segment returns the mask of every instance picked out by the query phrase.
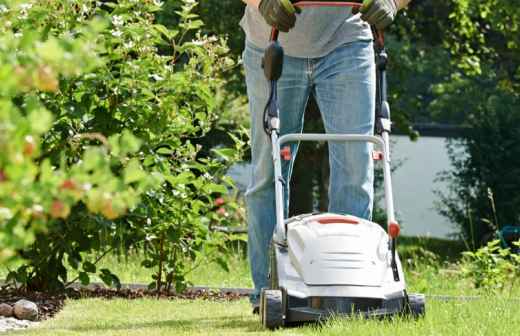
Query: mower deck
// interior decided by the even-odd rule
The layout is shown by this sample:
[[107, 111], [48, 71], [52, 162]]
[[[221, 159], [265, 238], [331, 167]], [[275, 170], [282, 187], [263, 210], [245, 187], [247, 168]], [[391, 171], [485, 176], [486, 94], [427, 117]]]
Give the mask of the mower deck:
[[388, 318], [395, 316], [409, 316], [415, 318], [422, 317], [425, 313], [425, 300], [424, 295], [418, 294], [407, 295], [405, 292], [401, 297], [386, 300], [367, 298], [325, 297], [317, 297], [304, 299], [288, 296], [283, 289], [278, 290], [264, 290], [262, 293], [262, 298], [263, 303], [261, 312], [260, 312], [263, 324], [268, 328], [273, 329], [284, 326], [323, 321], [333, 316], [338, 317], [344, 317], [355, 316], [365, 318], [375, 318], [379, 319]]

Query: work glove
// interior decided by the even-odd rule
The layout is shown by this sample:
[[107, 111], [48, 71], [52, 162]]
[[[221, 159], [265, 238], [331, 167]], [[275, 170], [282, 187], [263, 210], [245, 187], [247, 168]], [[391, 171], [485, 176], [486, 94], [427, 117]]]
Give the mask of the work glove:
[[387, 27], [391, 23], [392, 23], [399, 9], [405, 7], [411, 0], [364, 0], [363, 4], [359, 10], [362, 13], [361, 18], [378, 29], [383, 29]]
[[267, 23], [278, 30], [283, 32], [287, 32], [294, 27], [296, 20], [296, 13], [300, 13], [300, 9], [294, 6], [293, 5], [290, 0], [261, 0], [259, 4], [259, 10], [261, 14]]

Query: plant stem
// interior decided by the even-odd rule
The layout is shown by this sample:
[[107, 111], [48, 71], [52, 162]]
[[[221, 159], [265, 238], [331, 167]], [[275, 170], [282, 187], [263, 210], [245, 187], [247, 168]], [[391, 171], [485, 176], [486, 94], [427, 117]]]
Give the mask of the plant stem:
[[159, 268], [158, 272], [156, 289], [157, 291], [157, 297], [159, 297], [161, 288], [162, 278], [162, 274], [164, 259], [164, 241], [165, 237], [164, 236], [164, 232], [161, 233], [160, 246], [160, 253]]
[[[110, 252], [114, 250], [114, 247], [111, 247], [111, 248], [107, 250], [101, 255], [97, 258], [96, 259], [93, 264], [95, 265], [102, 259]], [[79, 275], [67, 283], [66, 282], [65, 287], [67, 287], [74, 283], [75, 282], [79, 279]]]

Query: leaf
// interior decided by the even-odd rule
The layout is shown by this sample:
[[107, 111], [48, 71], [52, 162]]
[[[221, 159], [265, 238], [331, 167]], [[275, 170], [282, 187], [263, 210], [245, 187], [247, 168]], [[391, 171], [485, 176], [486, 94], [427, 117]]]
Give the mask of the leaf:
[[220, 148], [218, 149], [213, 149], [213, 152], [217, 154], [218, 156], [227, 161], [231, 160], [236, 154], [237, 152], [235, 149], [231, 148]]
[[156, 282], [154, 281], [152, 282], [150, 282], [147, 287], [149, 289], [147, 290], [152, 290], [156, 289]]
[[225, 271], [228, 272], [230, 271], [228, 265], [227, 261], [221, 257], [218, 257], [216, 260], [217, 264]]
[[182, 172], [182, 173], [176, 176], [166, 175], [164, 178], [174, 186], [178, 185], [179, 184], [189, 184], [194, 177], [193, 173], [189, 172]]
[[88, 261], [84, 261], [82, 266], [84, 271], [90, 273], [96, 273], [96, 266], [92, 263]]
[[100, 270], [100, 272], [99, 276], [102, 280], [107, 286], [112, 287], [121, 288], [121, 284], [119, 278], [109, 270], [105, 268]]
[[146, 173], [142, 168], [140, 164], [137, 159], [131, 159], [124, 171], [124, 182], [127, 184], [133, 183], [141, 180], [145, 178], [146, 178], [147, 174]]
[[209, 184], [204, 185], [203, 190], [207, 193], [218, 193], [225, 194], [228, 192], [227, 188], [223, 185], [213, 183], [209, 183]]
[[155, 24], [153, 27], [159, 32], [164, 35], [167, 39], [172, 40], [177, 36], [178, 32], [177, 30], [171, 30], [167, 28], [163, 25], [159, 24]]
[[169, 155], [173, 154], [174, 151], [171, 149], [166, 147], [162, 147], [158, 149], [157, 148], [156, 153], [163, 155]]
[[38, 135], [48, 131], [52, 124], [53, 119], [51, 113], [47, 110], [43, 108], [33, 109], [30, 113], [28, 117], [31, 128], [34, 133]]
[[90, 283], [90, 278], [88, 274], [89, 273], [84, 272], [80, 272], [79, 275], [79, 279], [82, 285], [84, 286], [88, 286]]
[[152, 260], [146, 259], [141, 262], [141, 266], [145, 267], [146, 268], [153, 268], [155, 264]]

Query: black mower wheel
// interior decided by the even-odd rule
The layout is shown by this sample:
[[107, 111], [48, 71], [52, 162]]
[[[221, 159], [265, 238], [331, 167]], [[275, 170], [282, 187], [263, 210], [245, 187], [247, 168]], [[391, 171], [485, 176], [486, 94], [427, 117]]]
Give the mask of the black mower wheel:
[[283, 327], [285, 323], [285, 317], [283, 297], [283, 292], [280, 290], [265, 289], [262, 290], [260, 299], [261, 301], [261, 305], [260, 309], [262, 324], [264, 327], [272, 330], [278, 328]]
[[414, 318], [420, 318], [425, 316], [426, 310], [426, 302], [424, 294], [409, 294], [408, 299], [409, 311], [410, 315]]

